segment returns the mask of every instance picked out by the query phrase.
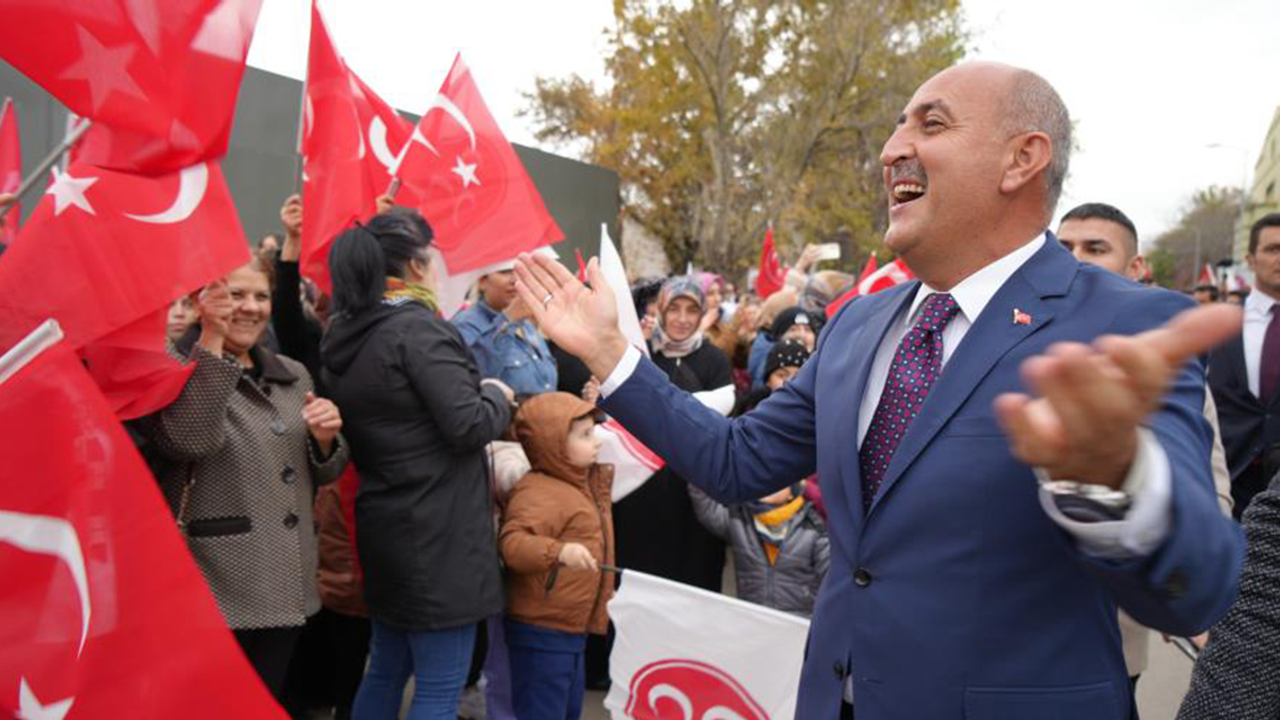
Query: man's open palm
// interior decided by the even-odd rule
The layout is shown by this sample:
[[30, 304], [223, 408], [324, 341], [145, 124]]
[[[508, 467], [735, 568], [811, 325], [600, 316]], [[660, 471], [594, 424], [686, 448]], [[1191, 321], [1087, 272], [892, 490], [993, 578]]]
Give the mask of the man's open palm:
[[516, 264], [517, 290], [530, 309], [541, 331], [559, 347], [582, 359], [598, 377], [606, 377], [617, 363], [625, 349], [626, 342], [618, 328], [618, 314], [614, 294], [603, 276], [596, 257], [589, 262], [588, 271], [591, 287], [586, 287], [557, 261], [546, 256], [522, 254]]

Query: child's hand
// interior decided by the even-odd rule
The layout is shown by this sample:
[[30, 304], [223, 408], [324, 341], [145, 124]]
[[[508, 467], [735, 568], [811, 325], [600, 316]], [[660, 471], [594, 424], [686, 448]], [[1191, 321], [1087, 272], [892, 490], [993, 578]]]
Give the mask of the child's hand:
[[595, 559], [586, 547], [577, 543], [566, 543], [562, 548], [559, 554], [558, 559], [561, 564], [571, 569], [597, 571], [597, 564]]

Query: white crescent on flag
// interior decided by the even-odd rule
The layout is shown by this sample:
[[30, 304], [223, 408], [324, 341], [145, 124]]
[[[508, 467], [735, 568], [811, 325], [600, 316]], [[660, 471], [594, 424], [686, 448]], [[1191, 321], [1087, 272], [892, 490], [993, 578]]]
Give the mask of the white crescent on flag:
[[370, 122], [369, 131], [369, 141], [373, 154], [383, 166], [387, 168], [389, 174], [393, 173], [394, 168], [398, 165], [398, 158], [389, 148], [387, 136], [387, 128], [381, 117], [374, 116]]
[[138, 215], [125, 213], [126, 217], [141, 222], [155, 224], [176, 224], [184, 221], [192, 215], [202, 202], [208, 186], [209, 171], [207, 163], [200, 163], [183, 169], [179, 175], [179, 191], [171, 207], [159, 213], [148, 215]]
[[82, 550], [75, 528], [66, 520], [62, 518], [0, 510], [0, 542], [6, 542], [30, 553], [49, 555], [61, 560], [67, 566], [75, 583], [81, 608], [82, 626], [77, 655], [83, 651], [89, 628], [91, 609], [86, 567]]
[[[472, 125], [465, 115], [449, 97], [438, 93], [422, 115], [423, 120], [432, 110], [441, 109], [453, 118], [466, 132], [469, 138], [471, 152], [476, 150], [476, 135]], [[415, 133], [418, 139], [432, 152], [439, 157], [440, 153], [422, 135]], [[419, 127], [422, 121], [420, 119]]]

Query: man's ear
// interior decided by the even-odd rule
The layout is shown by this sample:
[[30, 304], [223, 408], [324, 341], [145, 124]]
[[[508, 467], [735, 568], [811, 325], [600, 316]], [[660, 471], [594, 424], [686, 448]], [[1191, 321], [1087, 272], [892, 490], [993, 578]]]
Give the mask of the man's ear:
[[1139, 254], [1131, 258], [1126, 270], [1126, 276], [1130, 279], [1137, 281], [1141, 280], [1147, 274], [1147, 265], [1143, 255]]
[[1052, 144], [1047, 135], [1040, 132], [1028, 132], [1016, 136], [1010, 140], [1012, 146], [1000, 187], [1002, 192], [1009, 194], [1017, 192], [1034, 179], [1040, 177], [1046, 170], [1052, 159]]

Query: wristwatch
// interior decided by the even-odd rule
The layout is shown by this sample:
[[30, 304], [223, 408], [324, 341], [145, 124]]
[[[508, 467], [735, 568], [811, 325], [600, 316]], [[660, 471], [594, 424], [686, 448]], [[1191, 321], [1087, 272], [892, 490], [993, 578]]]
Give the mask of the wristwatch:
[[1123, 490], [1100, 485], [1061, 480], [1042, 481], [1040, 486], [1051, 494], [1055, 505], [1066, 517], [1079, 522], [1103, 522], [1124, 520], [1133, 502], [1133, 496]]

